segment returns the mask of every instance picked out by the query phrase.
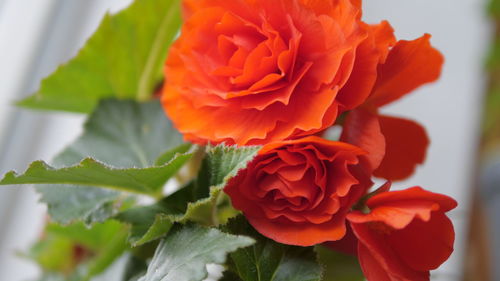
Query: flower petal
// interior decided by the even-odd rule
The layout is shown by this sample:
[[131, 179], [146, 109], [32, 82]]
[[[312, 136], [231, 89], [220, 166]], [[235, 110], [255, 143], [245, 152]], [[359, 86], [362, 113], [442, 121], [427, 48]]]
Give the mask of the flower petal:
[[339, 240], [346, 234], [345, 218], [339, 214], [332, 220], [326, 223], [321, 224], [305, 223], [294, 223], [283, 220], [270, 220], [267, 218], [262, 218], [251, 216], [247, 216], [248, 221], [252, 224], [257, 231], [263, 235], [280, 243], [299, 246], [311, 246], [331, 240]]
[[359, 147], [366, 151], [367, 155], [362, 156], [368, 164], [368, 168], [371, 172], [381, 165], [380, 164], [384, 158], [386, 147], [385, 138], [381, 130], [378, 116], [367, 109], [361, 108], [349, 112], [344, 124], [344, 128], [340, 139], [345, 142], [350, 143]]
[[356, 50], [356, 58], [354, 65], [353, 70], [346, 84], [339, 93], [338, 99], [344, 110], [350, 110], [362, 104], [368, 97], [371, 93], [376, 82], [378, 73], [377, 69], [380, 63], [385, 60], [389, 51], [389, 47], [393, 45], [396, 41], [394, 35], [394, 31], [388, 22], [384, 21], [379, 24], [367, 26], [370, 34]]
[[385, 138], [386, 144], [385, 149], [385, 155], [379, 167], [375, 171], [373, 175], [393, 181], [406, 179], [414, 173], [417, 165], [424, 162], [429, 141], [427, 134], [424, 128], [416, 122], [409, 120], [400, 118], [384, 116], [380, 115], [378, 119], [380, 125], [381, 131]]
[[438, 268], [443, 262], [447, 260], [453, 251], [454, 237], [455, 237], [452, 223], [448, 217], [443, 213], [439, 212], [434, 212], [430, 220], [426, 222], [418, 219], [413, 221], [412, 223], [402, 230], [393, 232], [388, 240], [392, 248], [397, 252], [399, 257], [403, 259], [412, 269], [419, 271], [426, 271]]
[[391, 51], [385, 63], [379, 67], [377, 80], [374, 91], [369, 100], [370, 103], [378, 107], [388, 104], [398, 99], [422, 85], [437, 80], [440, 75], [444, 59], [440, 52], [430, 45], [430, 35], [426, 33], [423, 37], [410, 41], [400, 40]]
[[386, 280], [391, 281], [395, 280], [400, 281], [429, 281], [429, 271], [415, 271], [407, 265], [398, 257], [396, 252], [391, 248], [385, 235], [373, 230], [368, 224], [362, 224], [352, 223], [351, 226], [358, 240], [358, 255], [362, 269], [368, 281], [373, 281]]

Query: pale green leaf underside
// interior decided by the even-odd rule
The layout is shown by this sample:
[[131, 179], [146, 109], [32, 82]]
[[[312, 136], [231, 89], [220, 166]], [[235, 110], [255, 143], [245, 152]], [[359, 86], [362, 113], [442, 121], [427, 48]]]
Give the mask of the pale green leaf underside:
[[77, 221], [81, 221], [88, 225], [98, 222], [102, 222], [115, 214], [119, 209], [122, 200], [119, 192], [112, 190], [103, 189], [85, 186], [61, 185], [39, 185], [34, 188], [42, 195], [40, 201], [47, 204], [49, 216], [54, 221], [65, 225]]
[[180, 6], [180, 0], [137, 0], [125, 10], [113, 15], [107, 14], [97, 30], [81, 50], [76, 57], [58, 69], [51, 75], [42, 81], [40, 89], [32, 96], [20, 102], [19, 105], [29, 108], [51, 110], [58, 110], [87, 113], [92, 111], [102, 98], [111, 98], [145, 100], [149, 99], [162, 78], [162, 68], [169, 46], [177, 34], [181, 25]]
[[194, 225], [188, 225], [184, 226], [176, 226], [159, 245], [145, 275], [138, 281], [201, 281], [207, 277], [206, 265], [212, 263], [221, 264], [225, 262], [227, 254], [240, 248], [249, 246], [254, 243], [253, 239], [242, 236], [237, 236], [223, 233], [215, 229], [210, 229]]

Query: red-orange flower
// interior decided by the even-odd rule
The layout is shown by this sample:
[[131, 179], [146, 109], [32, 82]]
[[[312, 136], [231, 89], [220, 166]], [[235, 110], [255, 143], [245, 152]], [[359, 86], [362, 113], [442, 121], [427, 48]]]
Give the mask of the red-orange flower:
[[315, 137], [307, 138], [270, 144], [263, 147], [256, 158], [225, 187], [225, 191], [230, 197], [235, 208], [241, 210], [254, 228], [262, 234], [278, 242], [294, 245], [309, 246], [328, 241], [341, 239], [346, 233], [345, 215], [371, 185], [368, 173], [358, 159], [365, 152], [355, 146], [344, 143], [330, 141]]
[[165, 68], [166, 82], [163, 93], [162, 102], [167, 113], [181, 133], [190, 141], [201, 143], [211, 142], [244, 145], [266, 143], [305, 136], [322, 131], [333, 124], [339, 112], [351, 109], [363, 103], [370, 94], [377, 79], [377, 66], [386, 59], [389, 48], [395, 43], [392, 29], [387, 22], [371, 26], [360, 21], [360, 1], [335, 0], [184, 0], [185, 23], [180, 37], [170, 49]]
[[357, 252], [360, 263], [366, 278], [370, 281], [429, 281], [429, 271], [435, 269], [448, 259], [453, 250], [454, 236], [453, 225], [445, 213], [456, 207], [456, 201], [447, 196], [426, 191], [419, 187], [415, 187], [401, 191], [384, 192], [374, 196], [367, 201], [366, 205], [370, 210], [368, 214], [356, 211], [347, 215], [354, 233], [358, 240], [358, 247]]
[[442, 55], [430, 45], [430, 35], [426, 35], [413, 41], [399, 41], [386, 55], [384, 52], [382, 63], [365, 68], [366, 73], [376, 71], [376, 79], [368, 97], [361, 106], [350, 112], [344, 124], [344, 130], [342, 140], [359, 146], [369, 152], [375, 160], [374, 175], [392, 181], [405, 179], [412, 175], [418, 164], [422, 164], [425, 158], [429, 140], [425, 130], [420, 124], [410, 120], [394, 117], [386, 116], [379, 114], [379, 108], [392, 102], [404, 96], [420, 86], [434, 81], [439, 77], [444, 60]]

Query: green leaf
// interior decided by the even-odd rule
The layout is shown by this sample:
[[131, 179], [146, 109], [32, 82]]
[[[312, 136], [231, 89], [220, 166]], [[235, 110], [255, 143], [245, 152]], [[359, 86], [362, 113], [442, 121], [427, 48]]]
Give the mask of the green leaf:
[[228, 180], [236, 175], [239, 170], [246, 168], [247, 164], [254, 158], [261, 147], [259, 146], [244, 146], [246, 147], [228, 146], [223, 144], [213, 147], [208, 147], [207, 150], [205, 159], [202, 168], [202, 172], [206, 173], [205, 177], [209, 179], [200, 184], [213, 187], [224, 187]]
[[[173, 127], [171, 123], [166, 117], [158, 101], [143, 103], [124, 101], [107, 100], [102, 102], [98, 108], [89, 118], [84, 127], [84, 133], [72, 144], [54, 159], [53, 166], [61, 170], [62, 174], [38, 164], [35, 175], [37, 176], [55, 173], [61, 182], [69, 182], [83, 184], [79, 185], [60, 184], [56, 185], [40, 185], [36, 188], [42, 195], [41, 201], [47, 203], [49, 213], [53, 220], [65, 224], [75, 221], [81, 220], [89, 224], [103, 221], [111, 216], [115, 215], [127, 200], [127, 196], [119, 192], [89, 186], [89, 184], [118, 187], [125, 184], [126, 188], [121, 187], [118, 189], [131, 191], [131, 183], [142, 185], [135, 191], [142, 192], [148, 189], [158, 191], [168, 178], [188, 158], [189, 154], [178, 155], [186, 151], [186, 146], [183, 142], [182, 137]], [[170, 164], [163, 153], [160, 157], [163, 162], [161, 166], [155, 166], [158, 156], [165, 151], [177, 159]], [[97, 160], [87, 160], [89, 165], [78, 166], [79, 162], [87, 156]], [[16, 179], [11, 173], [6, 179], [12, 181]], [[149, 178], [153, 171], [160, 171], [161, 175], [153, 175]], [[34, 178], [27, 177], [22, 180], [34, 182]], [[114, 168], [107, 167], [97, 161], [105, 163]], [[73, 177], [80, 174], [84, 177]], [[66, 173], [67, 169], [73, 173]], [[124, 182], [127, 177], [130, 181]], [[77, 167], [66, 168], [73, 165]]]
[[154, 205], [133, 208], [121, 213], [116, 216], [118, 220], [131, 225], [131, 233], [129, 239], [133, 246], [135, 247], [163, 237], [168, 232], [175, 222], [182, 219], [186, 210], [188, 201], [192, 200], [192, 196], [190, 193], [192, 189], [190, 185], [167, 197]]
[[[67, 275], [71, 273], [71, 280], [88, 280], [92, 277], [102, 272], [110, 266], [128, 247], [126, 242], [127, 230], [124, 226], [117, 222], [113, 221], [108, 221], [103, 224], [97, 224], [90, 228], [85, 227], [82, 223], [78, 223], [66, 226], [62, 226], [50, 223], [46, 227], [44, 237], [31, 248], [29, 256], [39, 263], [45, 271]], [[51, 276], [58, 276], [53, 274], [46, 274], [47, 278]]]
[[82, 221], [86, 224], [89, 225], [95, 222], [102, 222], [116, 213], [126, 198], [122, 197], [119, 192], [91, 187], [64, 185], [40, 185], [35, 188], [41, 195], [40, 201], [46, 203], [48, 207], [48, 213], [52, 220], [65, 225], [77, 221]]
[[220, 281], [242, 281], [242, 280], [238, 275], [231, 271], [225, 271], [224, 273], [223, 271], [223, 276], [218, 280]]
[[180, 9], [180, 0], [137, 0], [126, 9], [114, 15], [106, 15], [96, 32], [88, 41], [76, 57], [58, 69], [51, 75], [42, 81], [39, 91], [32, 96], [18, 103], [29, 108], [51, 110], [60, 110], [86, 113], [91, 112], [101, 99], [113, 97], [123, 99], [148, 100], [152, 95], [157, 85], [162, 79], [162, 67], [169, 47], [179, 30], [181, 24]]
[[183, 154], [188, 153], [192, 146], [193, 145], [189, 143], [185, 143], [185, 144], [178, 145], [180, 146], [174, 148], [167, 151], [159, 157], [157, 159], [155, 163], [156, 166], [161, 166], [166, 164], [176, 157], [177, 154]]
[[[206, 156], [203, 161], [202, 166], [195, 185], [195, 193], [199, 194], [199, 198], [203, 198], [195, 202], [189, 203], [186, 213], [186, 217], [210, 225], [217, 225], [222, 222], [219, 219], [218, 205], [229, 201], [223, 195], [222, 191], [226, 184], [232, 177], [236, 176], [239, 171], [247, 167], [248, 163], [254, 159], [261, 147], [259, 146], [245, 146], [247, 147], [227, 146], [223, 144], [213, 147], [207, 147]], [[226, 220], [231, 217], [225, 216]]]
[[4, 178], [0, 181], [0, 185], [27, 184], [68, 184], [93, 186], [149, 195], [160, 194], [164, 185], [190, 158], [192, 154], [187, 154], [179, 155], [166, 164], [162, 166], [138, 169], [137, 168], [121, 169], [113, 168], [91, 158], [87, 158], [78, 164], [70, 167], [57, 169], [50, 166], [42, 161], [33, 162], [27, 170], [23, 174], [19, 175], [12, 171], [6, 174]]
[[84, 126], [84, 133], [58, 156], [53, 163], [56, 167], [73, 165], [89, 157], [117, 168], [145, 168], [153, 166], [160, 155], [184, 143], [182, 137], [173, 126], [166, 116], [159, 102], [155, 101], [140, 103], [129, 101], [106, 100], [101, 102], [98, 108], [89, 118]]
[[235, 274], [243, 281], [317, 281], [321, 280], [321, 267], [316, 261], [316, 256], [311, 247], [296, 247], [280, 244], [264, 237], [256, 232], [246, 221], [242, 215], [228, 222], [228, 224], [222, 228], [233, 234], [239, 234], [244, 233], [251, 236], [257, 241], [253, 246], [236, 251], [230, 255], [230, 269]]
[[324, 270], [324, 275], [322, 281], [362, 281], [366, 279], [363, 274], [358, 261], [356, 257], [348, 255], [335, 251], [329, 249], [325, 247], [320, 246], [316, 246], [315, 251], [317, 252], [318, 258]]
[[230, 178], [236, 175], [239, 170], [245, 167], [255, 156], [260, 147], [240, 147], [220, 145], [216, 147], [207, 147], [201, 170], [197, 179], [161, 201], [149, 206], [134, 208], [117, 215], [117, 219], [131, 225], [131, 232], [130, 241], [134, 247], [163, 237], [170, 229], [175, 222], [184, 223], [190, 221], [195, 221], [207, 225], [216, 225], [238, 214], [231, 206], [228, 198], [223, 196], [222, 189]]
[[131, 209], [115, 216], [118, 220], [131, 225], [130, 241], [134, 247], [163, 237], [170, 229], [175, 222], [184, 223], [188, 221], [195, 221], [207, 225], [216, 225], [238, 214], [231, 206], [228, 198], [223, 196], [222, 189], [230, 178], [236, 175], [239, 170], [245, 167], [255, 156], [260, 147], [241, 147], [220, 145], [215, 147], [207, 147], [205, 157], [197, 179], [161, 201], [153, 205]]
[[146, 275], [141, 278], [140, 281], [197, 281], [202, 280], [207, 277], [206, 265], [212, 263], [221, 264], [226, 261], [226, 255], [240, 248], [250, 246], [254, 241], [250, 238], [242, 236], [237, 236], [223, 233], [215, 229], [210, 229], [194, 225], [189, 225], [183, 226], [177, 225], [160, 244], [148, 268]]

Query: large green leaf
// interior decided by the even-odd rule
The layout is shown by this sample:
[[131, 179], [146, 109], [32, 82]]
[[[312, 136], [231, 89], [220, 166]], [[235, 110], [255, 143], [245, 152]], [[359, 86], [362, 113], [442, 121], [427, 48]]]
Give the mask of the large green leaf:
[[40, 201], [47, 204], [49, 215], [53, 221], [63, 224], [68, 224], [75, 221], [82, 221], [89, 225], [95, 222], [102, 222], [116, 213], [125, 199], [119, 192], [92, 187], [83, 186], [61, 185], [40, 185], [35, 188], [41, 195]]
[[200, 281], [207, 277], [206, 265], [212, 263], [221, 264], [225, 262], [227, 254], [240, 248], [249, 246], [255, 242], [251, 238], [223, 233], [218, 230], [206, 228], [195, 225], [187, 225], [183, 226], [177, 225], [160, 244], [148, 268], [146, 275], [141, 278], [140, 281]]
[[257, 241], [253, 246], [236, 251], [230, 255], [230, 269], [233, 273], [227, 273], [226, 276], [233, 274], [237, 275], [242, 281], [320, 281], [322, 274], [321, 266], [316, 261], [316, 255], [311, 247], [296, 247], [280, 244], [266, 238], [259, 234], [241, 216], [231, 220], [224, 228], [227, 231], [234, 234], [240, 234], [244, 233], [251, 236]]
[[161, 201], [149, 206], [133, 208], [118, 215], [117, 219], [131, 225], [131, 235], [130, 240], [133, 246], [141, 245], [164, 236], [175, 222], [195, 221], [207, 225], [216, 225], [237, 214], [232, 208], [227, 198], [223, 196], [222, 189], [230, 178], [236, 175], [238, 171], [246, 166], [255, 156], [260, 147], [240, 147], [220, 145], [215, 147], [208, 147], [197, 179]]
[[77, 56], [61, 67], [42, 82], [39, 91], [32, 96], [20, 102], [21, 106], [38, 109], [59, 110], [88, 113], [92, 111], [101, 99], [113, 97], [123, 99], [147, 100], [151, 97], [162, 76], [161, 72], [168, 48], [178, 32], [181, 23], [180, 12], [180, 0], [136, 0], [130, 7], [114, 15], [106, 15], [96, 32], [88, 41]]
[[184, 143], [182, 137], [172, 125], [166, 116], [159, 102], [155, 101], [140, 103], [129, 101], [106, 100], [101, 102], [99, 106], [84, 125], [84, 133], [72, 144], [56, 157], [52, 164], [58, 168], [73, 165], [89, 157], [116, 168], [145, 168], [154, 166], [157, 159], [161, 154]]
[[[86, 123], [83, 134], [78, 139], [55, 158], [52, 165], [57, 168], [52, 169], [38, 161], [37, 163], [23, 175], [17, 177], [12, 173], [7, 174], [2, 183], [66, 183], [64, 184], [40, 185], [36, 188], [42, 195], [42, 201], [48, 203], [50, 216], [56, 221], [65, 224], [82, 219], [85, 223], [101, 222], [113, 215], [121, 208], [127, 196], [117, 191], [99, 188], [94, 186], [106, 187], [149, 194], [158, 193], [165, 182], [191, 156], [186, 152], [189, 147], [182, 142], [182, 137], [173, 127], [157, 101], [142, 103], [127, 101], [106, 100], [102, 102]], [[85, 160], [79, 164], [86, 156], [97, 160]], [[165, 157], [175, 158], [169, 160]]]
[[174, 157], [171, 161], [164, 165], [158, 167], [119, 169], [113, 168], [91, 158], [87, 158], [78, 164], [70, 167], [57, 169], [50, 166], [42, 161], [37, 161], [32, 163], [25, 173], [19, 175], [12, 171], [6, 174], [4, 178], [0, 181], [0, 185], [25, 184], [66, 184], [94, 186], [137, 193], [153, 195], [161, 193], [163, 187], [167, 180], [171, 178], [189, 159], [192, 154], [188, 153]]

